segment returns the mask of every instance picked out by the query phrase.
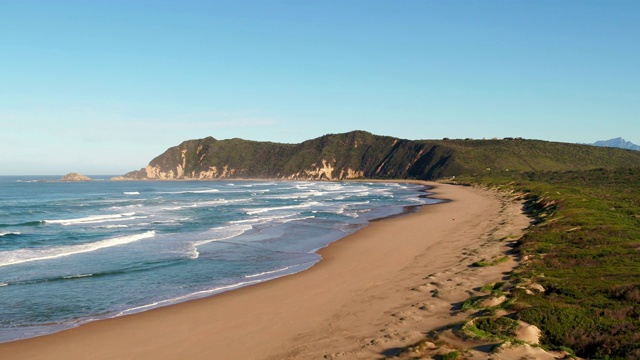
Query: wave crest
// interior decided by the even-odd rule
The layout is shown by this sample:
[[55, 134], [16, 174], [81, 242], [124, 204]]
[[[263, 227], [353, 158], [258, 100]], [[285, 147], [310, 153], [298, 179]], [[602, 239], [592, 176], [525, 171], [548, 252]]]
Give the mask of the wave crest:
[[22, 233], [20, 232], [0, 232], [0, 237], [15, 235], [19, 235]]
[[19, 264], [29, 262], [47, 260], [59, 258], [78, 254], [90, 252], [102, 249], [131, 243], [150, 238], [155, 237], [155, 231], [148, 231], [144, 233], [120, 237], [112, 238], [91, 243], [76, 245], [39, 249], [23, 249], [4, 252], [0, 253], [0, 267]]
[[102, 215], [95, 215], [79, 218], [68, 219], [50, 220], [44, 220], [45, 223], [50, 224], [60, 224], [65, 226], [70, 225], [86, 224], [108, 222], [118, 221], [122, 221], [139, 218], [140, 217], [134, 217], [135, 212], [129, 212], [127, 213], [116, 214]]

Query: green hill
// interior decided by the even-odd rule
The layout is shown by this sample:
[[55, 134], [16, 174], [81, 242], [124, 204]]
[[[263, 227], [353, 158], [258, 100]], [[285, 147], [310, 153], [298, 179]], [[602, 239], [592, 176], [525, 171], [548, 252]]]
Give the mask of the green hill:
[[355, 131], [347, 133], [327, 135], [297, 144], [288, 144], [250, 141], [239, 139], [217, 140], [212, 137], [187, 141], [169, 149], [151, 161], [147, 167], [115, 179], [203, 179], [264, 178], [290, 180], [337, 180], [359, 178], [386, 179], [433, 179], [451, 176], [501, 172], [586, 170], [600, 168], [640, 167], [640, 152], [627, 150], [534, 140], [513, 139], [493, 140], [410, 140], [375, 135], [362, 131]]

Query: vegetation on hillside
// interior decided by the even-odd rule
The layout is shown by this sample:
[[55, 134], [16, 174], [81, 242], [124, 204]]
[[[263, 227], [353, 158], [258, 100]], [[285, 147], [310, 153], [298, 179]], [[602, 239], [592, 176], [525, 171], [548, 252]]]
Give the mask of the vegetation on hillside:
[[[345, 178], [349, 170], [358, 177], [384, 179], [434, 179], [443, 177], [500, 172], [585, 170], [599, 168], [611, 169], [624, 166], [640, 166], [640, 152], [627, 150], [533, 140], [512, 139], [506, 140], [407, 140], [384, 136], [378, 136], [362, 131], [354, 131], [343, 134], [330, 134], [298, 144], [285, 144], [251, 141], [239, 139], [217, 140], [211, 137], [187, 141], [169, 149], [148, 164], [164, 172], [174, 172], [176, 178], [196, 178], [216, 167], [217, 174], [211, 178], [284, 178], [317, 180]], [[140, 179], [146, 178], [147, 173], [143, 170], [126, 174], [125, 178]], [[312, 172], [318, 168], [322, 168], [326, 165], [333, 169], [329, 175], [325, 172]], [[222, 176], [223, 169], [230, 170]]]
[[529, 209], [539, 221], [519, 242], [517, 248], [525, 263], [514, 275], [512, 280], [519, 284], [536, 283], [542, 285], [544, 292], [528, 291], [516, 288], [511, 293], [515, 318], [538, 326], [543, 332], [542, 344], [550, 348], [568, 348], [583, 358], [640, 359], [640, 167], [627, 169], [553, 172], [506, 173], [468, 177], [464, 180], [524, 194]]

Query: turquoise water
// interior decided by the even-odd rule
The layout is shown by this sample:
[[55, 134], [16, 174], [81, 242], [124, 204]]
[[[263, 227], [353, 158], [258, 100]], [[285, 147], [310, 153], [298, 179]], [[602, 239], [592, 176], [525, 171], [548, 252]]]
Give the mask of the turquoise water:
[[424, 186], [390, 183], [284, 182], [249, 181], [245, 182], [118, 182], [101, 180], [91, 182], [67, 183], [32, 177], [0, 177], [0, 321], [0, 342], [47, 334], [97, 319], [119, 316], [217, 293], [279, 277], [307, 269], [320, 260], [316, 250], [364, 226], [372, 219], [400, 214], [406, 206], [434, 203], [423, 195]]

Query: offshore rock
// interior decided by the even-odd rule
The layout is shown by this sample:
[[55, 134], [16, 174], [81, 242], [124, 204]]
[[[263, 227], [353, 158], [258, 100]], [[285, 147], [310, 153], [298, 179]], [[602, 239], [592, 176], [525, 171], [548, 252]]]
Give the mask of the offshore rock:
[[78, 173], [73, 172], [63, 176], [60, 180], [61, 181], [91, 181], [93, 180], [89, 177], [85, 176]]

